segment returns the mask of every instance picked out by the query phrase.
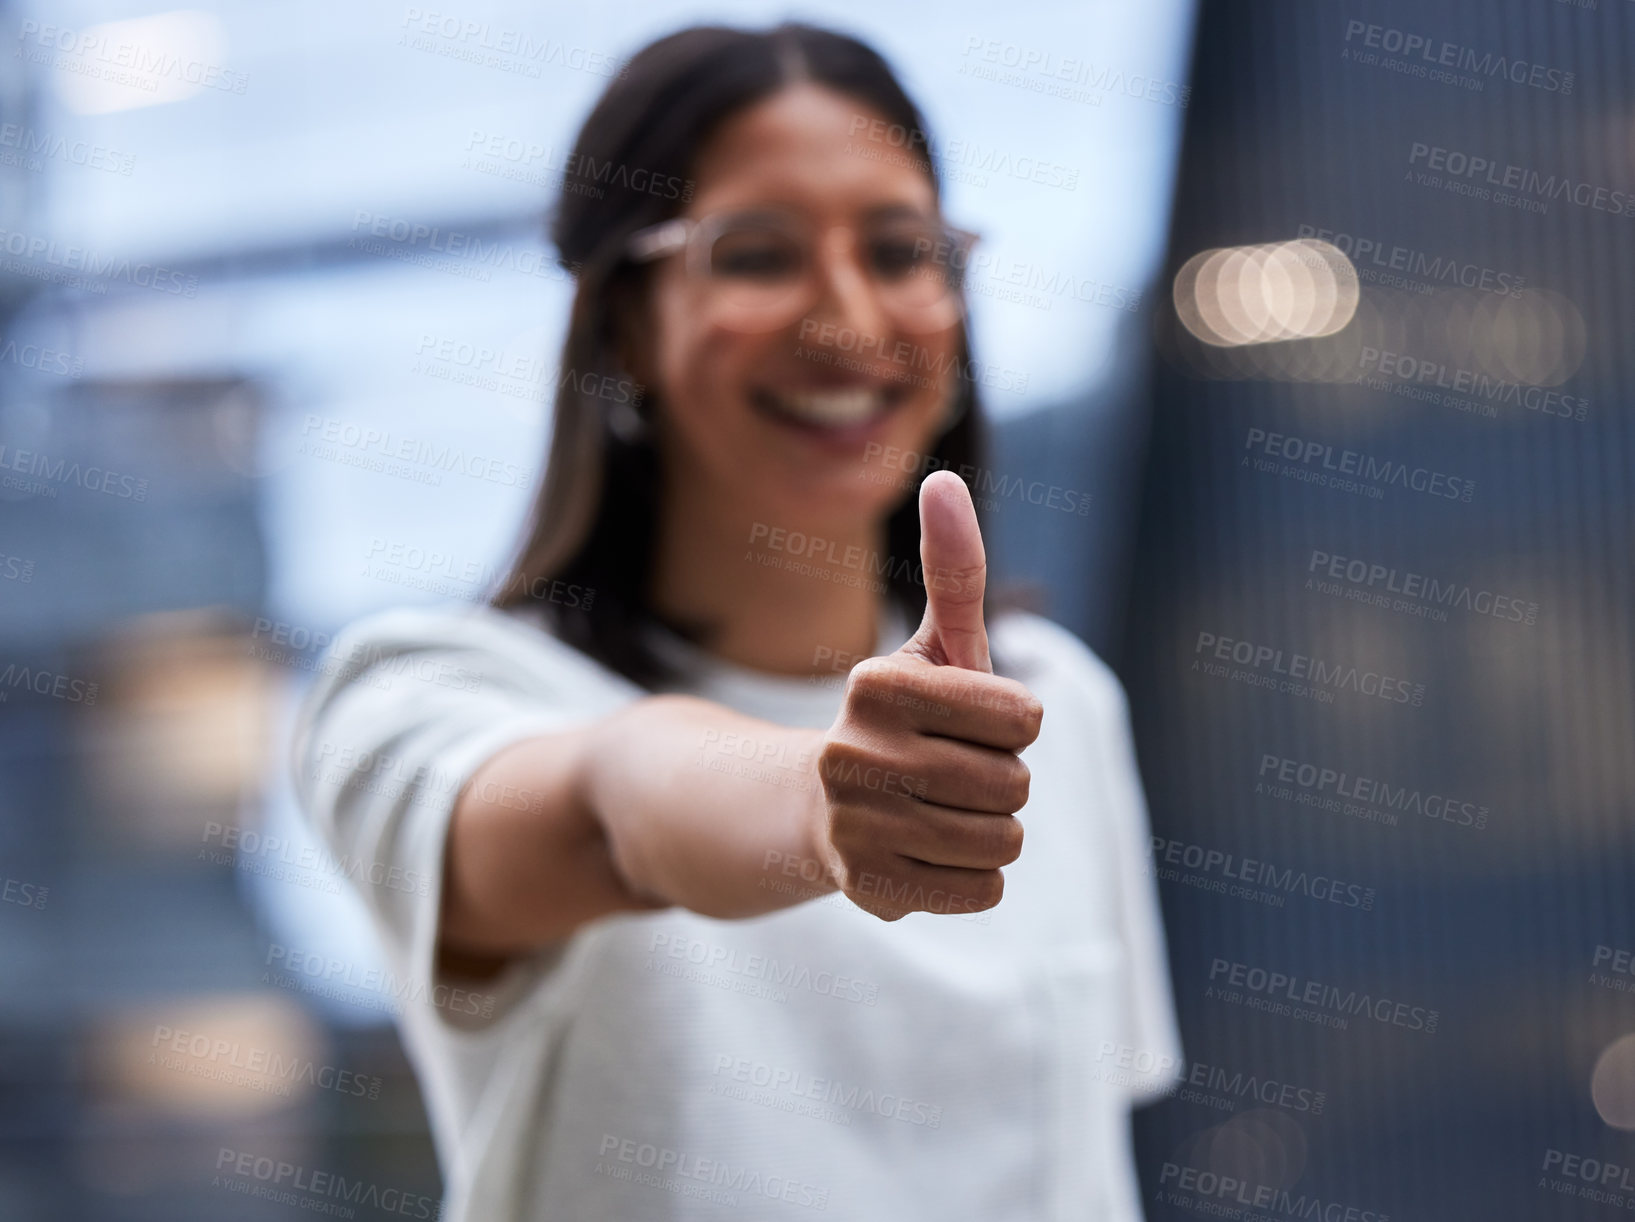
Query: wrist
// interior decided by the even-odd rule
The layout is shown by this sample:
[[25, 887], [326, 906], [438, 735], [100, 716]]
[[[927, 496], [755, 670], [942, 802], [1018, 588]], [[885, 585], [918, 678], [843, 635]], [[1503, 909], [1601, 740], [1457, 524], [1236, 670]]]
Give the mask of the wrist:
[[643, 702], [636, 702], [588, 725], [581, 735], [570, 776], [569, 786], [577, 818], [585, 829], [606, 845], [609, 864], [617, 878], [633, 896], [658, 898], [647, 884], [639, 850], [643, 839], [640, 829], [630, 824], [639, 804], [630, 800], [630, 794], [620, 792], [620, 786], [628, 781], [627, 764], [622, 755], [626, 744], [639, 733], [631, 723], [641, 717]]
[[797, 835], [803, 860], [815, 863], [820, 875], [811, 885], [825, 892], [839, 891], [840, 887], [835, 858], [829, 834], [828, 804], [820, 772], [820, 758], [826, 735], [819, 731], [801, 731], [808, 736], [802, 748], [809, 762], [805, 786], [797, 791], [800, 795]]

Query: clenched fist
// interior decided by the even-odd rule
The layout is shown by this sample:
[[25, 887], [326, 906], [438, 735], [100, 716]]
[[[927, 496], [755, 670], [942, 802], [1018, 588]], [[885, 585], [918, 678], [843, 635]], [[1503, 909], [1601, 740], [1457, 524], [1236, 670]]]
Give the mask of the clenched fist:
[[841, 713], [821, 741], [813, 813], [830, 877], [856, 905], [888, 921], [912, 912], [967, 913], [992, 908], [1003, 895], [1002, 867], [1018, 859], [1024, 832], [1015, 814], [1028, 800], [1030, 774], [1019, 755], [1039, 734], [1043, 711], [1039, 700], [1021, 683], [992, 674], [983, 610], [986, 571], [985, 552], [969, 491], [953, 473], [935, 472], [920, 488], [921, 558], [928, 600], [924, 618], [916, 634], [892, 655], [864, 660], [849, 672]]

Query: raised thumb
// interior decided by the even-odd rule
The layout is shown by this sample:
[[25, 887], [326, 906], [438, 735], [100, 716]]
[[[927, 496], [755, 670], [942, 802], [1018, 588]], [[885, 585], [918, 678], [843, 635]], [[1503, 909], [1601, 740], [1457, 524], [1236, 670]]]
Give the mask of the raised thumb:
[[971, 496], [964, 482], [950, 471], [936, 471], [921, 483], [918, 502], [921, 530], [920, 555], [928, 604], [921, 627], [902, 649], [931, 662], [990, 673], [992, 669], [983, 612], [986, 577], [985, 551]]

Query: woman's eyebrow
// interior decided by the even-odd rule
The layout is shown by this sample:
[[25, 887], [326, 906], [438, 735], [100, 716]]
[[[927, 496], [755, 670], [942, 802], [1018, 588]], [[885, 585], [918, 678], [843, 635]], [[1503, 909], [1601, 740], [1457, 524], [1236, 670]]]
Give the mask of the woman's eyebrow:
[[904, 219], [924, 219], [935, 214], [933, 210], [929, 210], [905, 203], [896, 203], [878, 205], [867, 210], [862, 214], [865, 221]]

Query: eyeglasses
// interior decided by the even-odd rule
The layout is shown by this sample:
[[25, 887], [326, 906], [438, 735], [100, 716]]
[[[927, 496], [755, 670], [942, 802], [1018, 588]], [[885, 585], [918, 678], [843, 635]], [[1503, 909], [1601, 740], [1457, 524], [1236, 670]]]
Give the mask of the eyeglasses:
[[802, 317], [822, 296], [819, 246], [838, 232], [852, 250], [884, 311], [904, 330], [929, 333], [953, 325], [964, 315], [964, 270], [977, 234], [949, 226], [936, 217], [919, 214], [892, 215], [870, 221], [857, 229], [837, 225], [821, 232], [798, 214], [769, 210], [713, 214], [703, 218], [675, 218], [638, 231], [628, 240], [627, 255], [642, 263], [683, 251], [689, 276], [706, 289], [723, 323], [741, 331], [767, 331], [782, 328]]

